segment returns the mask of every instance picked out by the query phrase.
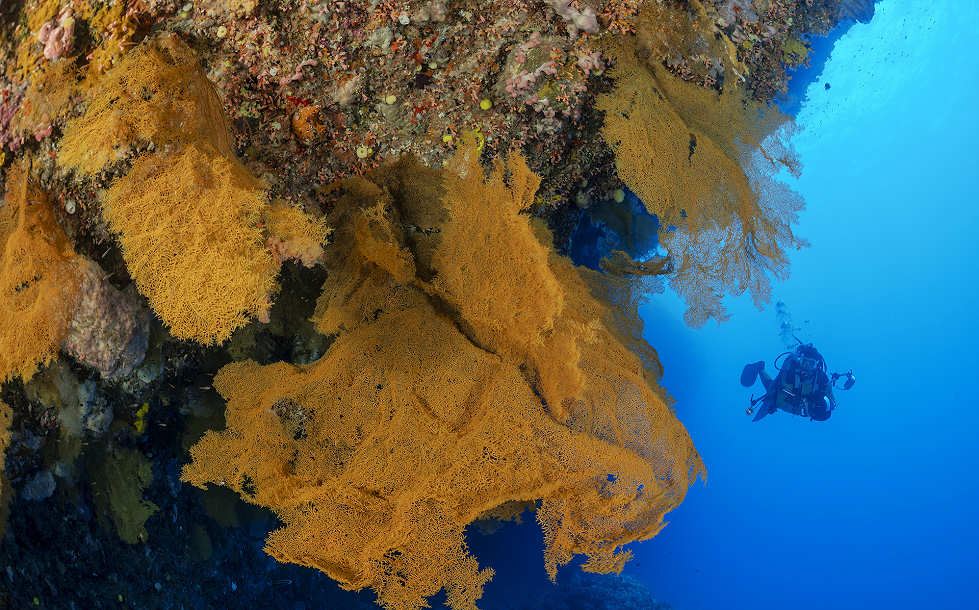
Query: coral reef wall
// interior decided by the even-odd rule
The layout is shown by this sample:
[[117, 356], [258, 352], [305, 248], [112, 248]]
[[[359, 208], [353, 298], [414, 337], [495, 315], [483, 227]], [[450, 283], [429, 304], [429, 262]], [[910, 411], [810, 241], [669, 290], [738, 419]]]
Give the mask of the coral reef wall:
[[[578, 555], [591, 573], [617, 573], [630, 556], [628, 544], [654, 536], [705, 468], [659, 380], [663, 366], [643, 335], [636, 308], [651, 287], [667, 283], [688, 299], [690, 325], [725, 319], [724, 294], [749, 292], [760, 306], [787, 269], [787, 251], [805, 244], [792, 230], [802, 201], [773, 179], [780, 170], [800, 171], [790, 149], [791, 121], [770, 106], [810, 55], [809, 35], [824, 34], [842, 19], [863, 18], [872, 4], [834, 0], [381, 0], [324, 1], [27, 0], [0, 3], [0, 172], [6, 188], [0, 211], [0, 426], [6, 460], [0, 501], [12, 509], [1, 544], [0, 605], [99, 607], [125, 599], [137, 607], [162, 595], [171, 606], [212, 607], [239, 587], [264, 604], [280, 601], [268, 574], [308, 585], [288, 595], [346, 608], [364, 602], [323, 585], [327, 577], [349, 591], [367, 589], [387, 608], [421, 608], [441, 592], [453, 608], [474, 608], [494, 571], [468, 550], [467, 531], [531, 508], [544, 536], [543, 564], [551, 578]], [[586, 217], [624, 235], [607, 243], [661, 244], [664, 251], [603, 252], [596, 271], [574, 266], [567, 256]], [[168, 587], [161, 565], [195, 587]]]

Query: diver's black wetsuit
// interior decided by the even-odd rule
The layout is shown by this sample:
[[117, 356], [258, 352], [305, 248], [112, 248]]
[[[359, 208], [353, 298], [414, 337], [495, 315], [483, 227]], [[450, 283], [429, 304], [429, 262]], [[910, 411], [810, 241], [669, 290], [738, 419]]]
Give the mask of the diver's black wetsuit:
[[817, 421], [826, 421], [837, 404], [832, 391], [832, 385], [826, 372], [825, 361], [816, 349], [808, 345], [802, 345], [793, 353], [787, 356], [774, 380], [763, 369], [763, 362], [748, 366], [758, 366], [757, 375], [765, 387], [766, 393], [753, 419], [757, 421], [769, 414], [781, 410]]

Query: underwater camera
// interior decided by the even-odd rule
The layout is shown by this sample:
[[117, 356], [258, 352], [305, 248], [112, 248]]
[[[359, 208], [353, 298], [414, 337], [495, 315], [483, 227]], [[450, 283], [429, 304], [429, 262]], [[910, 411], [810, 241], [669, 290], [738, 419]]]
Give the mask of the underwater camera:
[[845, 379], [842, 389], [847, 390], [851, 389], [854, 385], [856, 380], [855, 375], [851, 372], [853, 371], [849, 371], [843, 374], [839, 373], [833, 373], [832, 378], [832, 383], [835, 388], [837, 382], [841, 377]]

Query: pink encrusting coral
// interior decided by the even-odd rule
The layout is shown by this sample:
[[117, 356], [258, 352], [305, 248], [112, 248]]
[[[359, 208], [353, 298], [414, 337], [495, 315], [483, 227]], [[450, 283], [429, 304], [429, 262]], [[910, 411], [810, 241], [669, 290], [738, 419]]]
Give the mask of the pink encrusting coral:
[[585, 74], [601, 74], [605, 67], [605, 63], [602, 58], [601, 54], [596, 51], [591, 52], [583, 52], [579, 55], [577, 64]]
[[71, 7], [64, 7], [55, 18], [45, 23], [38, 32], [37, 37], [38, 41], [44, 45], [44, 57], [50, 60], [57, 60], [70, 50], [72, 42], [75, 20]]
[[553, 75], [557, 73], [557, 68], [554, 61], [548, 61], [538, 67], [532, 72], [523, 71], [506, 82], [506, 91], [515, 97], [522, 92], [533, 86], [537, 79], [542, 75]]
[[548, 3], [557, 14], [566, 21], [569, 33], [575, 35], [579, 30], [591, 34], [595, 34], [600, 30], [595, 12], [590, 6], [579, 11], [574, 5], [573, 0], [548, 0]]
[[11, 122], [17, 114], [20, 107], [23, 96], [23, 88], [16, 89], [10, 84], [5, 84], [3, 88], [0, 92], [2, 96], [2, 102], [0, 102], [0, 148], [9, 145], [10, 150], [16, 150], [23, 144], [23, 137], [18, 135], [15, 129], [11, 129]]

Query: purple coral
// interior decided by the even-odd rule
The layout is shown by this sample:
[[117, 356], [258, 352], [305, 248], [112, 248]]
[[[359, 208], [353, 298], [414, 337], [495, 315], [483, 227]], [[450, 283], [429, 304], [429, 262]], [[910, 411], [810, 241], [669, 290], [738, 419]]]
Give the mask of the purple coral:
[[56, 17], [42, 25], [37, 35], [40, 43], [44, 45], [43, 55], [49, 60], [56, 60], [68, 52], [71, 46], [74, 25], [75, 21], [70, 7], [66, 7], [60, 11]]

